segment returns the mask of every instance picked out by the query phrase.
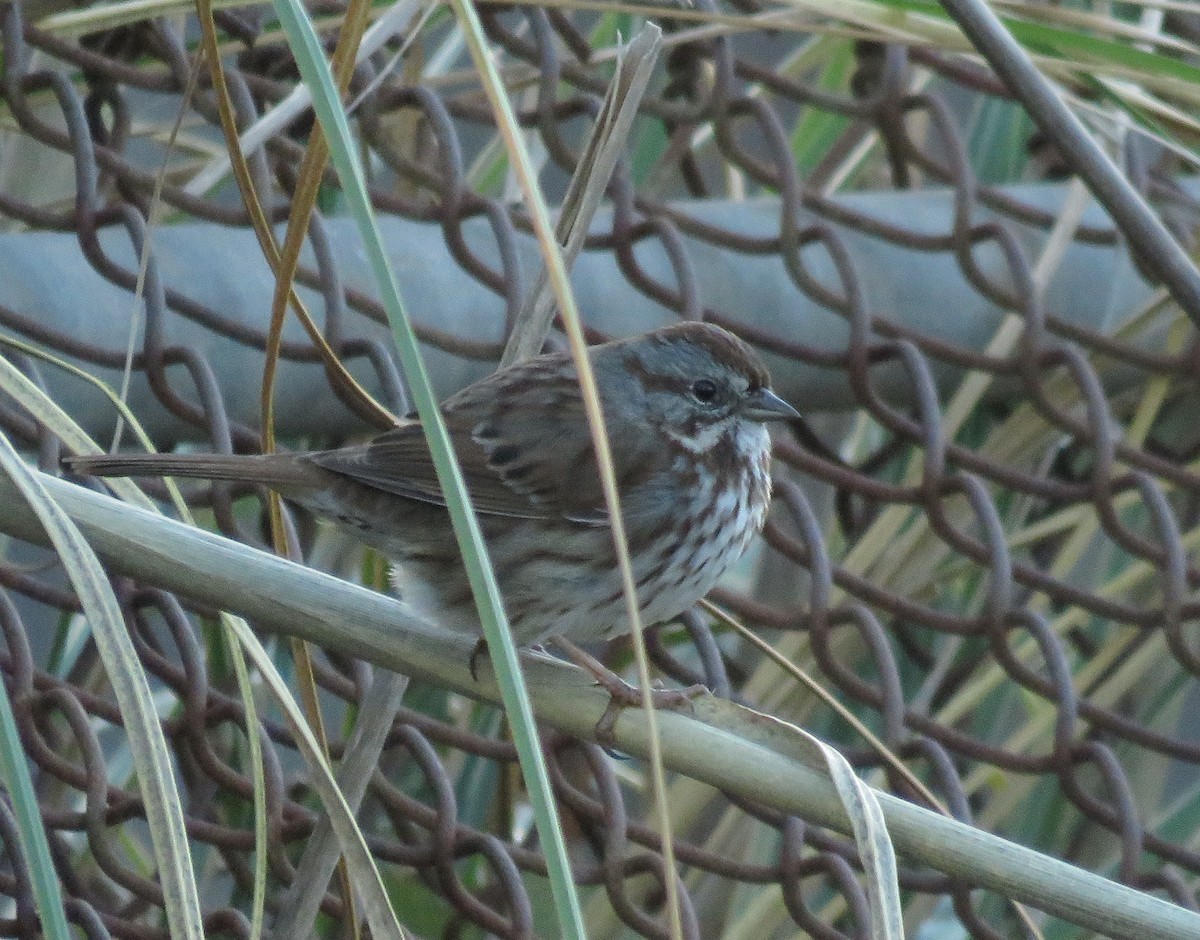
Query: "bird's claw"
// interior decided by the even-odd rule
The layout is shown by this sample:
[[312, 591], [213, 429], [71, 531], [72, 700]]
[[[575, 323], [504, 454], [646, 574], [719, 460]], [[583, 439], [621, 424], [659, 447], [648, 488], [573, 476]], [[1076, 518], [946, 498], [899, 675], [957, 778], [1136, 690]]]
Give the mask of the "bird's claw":
[[[626, 708], [643, 708], [643, 695], [640, 689], [630, 685], [609, 671], [606, 679], [595, 675], [596, 683], [609, 693], [609, 701], [605, 711], [596, 725], [594, 731], [597, 741], [608, 750], [616, 745], [615, 726], [620, 715]], [[651, 706], [658, 711], [672, 711], [690, 715], [694, 713], [693, 700], [709, 691], [705, 686], [698, 684], [682, 689], [652, 689], [649, 694]]]
[[[574, 663], [589, 674], [597, 684], [609, 693], [609, 704], [594, 729], [597, 741], [609, 751], [615, 745], [615, 726], [621, 712], [627, 708], [643, 706], [643, 695], [641, 690], [630, 685], [592, 656], [565, 638], [559, 637], [555, 641]], [[651, 705], [657, 710], [681, 712], [691, 714], [694, 710], [692, 703], [695, 698], [709, 691], [704, 685], [694, 685], [685, 689], [652, 689], [649, 694]]]

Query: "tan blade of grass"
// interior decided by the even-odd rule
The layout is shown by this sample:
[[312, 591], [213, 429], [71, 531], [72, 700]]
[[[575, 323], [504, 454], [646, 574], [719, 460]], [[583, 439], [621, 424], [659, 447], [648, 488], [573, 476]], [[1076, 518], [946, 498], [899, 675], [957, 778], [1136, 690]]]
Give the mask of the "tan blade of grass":
[[[581, 251], [593, 218], [603, 198], [617, 161], [625, 148], [628, 137], [661, 47], [662, 31], [653, 24], [646, 24], [628, 45], [619, 50], [615, 72], [566, 192], [554, 234], [561, 246], [564, 265], [569, 270]], [[542, 267], [517, 316], [500, 363], [501, 368], [537, 354], [541, 349], [551, 325], [554, 299], [547, 269]]]
[[[274, 397], [275, 381], [289, 299], [295, 292], [294, 279], [328, 156], [328, 147], [319, 121], [310, 132], [293, 193], [284, 243], [279, 251], [262, 376], [260, 403], [263, 433], [263, 453], [276, 452]], [[345, 96], [357, 58], [370, 11], [368, 0], [351, 0], [334, 49], [332, 67], [338, 92]], [[328, 761], [329, 747], [310, 650], [303, 641], [294, 640], [292, 646], [297, 678], [310, 724]], [[349, 934], [353, 940], [358, 940], [361, 931], [348, 866], [345, 859], [337, 858], [335, 865]], [[292, 548], [284, 527], [282, 498], [272, 490], [268, 497], [270, 527], [274, 549], [279, 555], [291, 556]], [[242, 143], [227, 139], [231, 164], [237, 161], [239, 184], [244, 178], [253, 189]], [[305, 882], [305, 910], [313, 903], [313, 911], [323, 898], [326, 883]], [[401, 0], [393, 10], [402, 8], [405, 14], [410, 0]]]
[[[99, 454], [104, 452], [70, 417], [29, 380], [0, 356], [0, 384], [34, 416], [79, 454]], [[150, 440], [118, 395], [104, 383], [74, 366], [38, 349], [1, 335], [0, 341], [62, 368], [96, 386], [112, 401], [141, 442], [151, 451]], [[221, 619], [228, 638], [237, 643], [235, 664], [249, 728], [257, 728], [257, 712], [242, 657], [242, 643], [250, 629], [239, 619], [223, 613]], [[256, 861], [260, 866], [266, 863], [266, 805], [260, 744], [254, 739], [250, 744], [254, 771], [256, 820]], [[132, 505], [161, 516], [156, 505], [129, 479], [113, 478], [104, 482]], [[312, 765], [314, 777], [323, 785], [317, 787], [331, 818], [338, 817], [344, 804], [335, 799], [324, 784], [324, 778], [333, 779], [328, 764], [319, 762]], [[340, 841], [355, 835], [361, 844], [361, 851], [346, 853], [357, 864], [361, 864], [363, 855], [371, 859], [355, 826], [353, 814], [343, 813], [333, 827]], [[267, 658], [274, 677], [268, 677], [268, 686], [274, 695], [287, 698], [279, 704], [286, 714], [295, 715], [299, 709], [273, 665]], [[356, 882], [369, 901], [368, 910], [378, 910], [382, 895], [374, 890], [371, 876], [356, 868]], [[251, 925], [261, 931], [262, 911], [265, 881], [256, 878]], [[173, 482], [166, 480], [176, 509], [190, 524], [190, 515]], [[386, 924], [372, 926], [387, 936], [402, 937], [403, 933], [398, 926], [391, 932]], [[369, 870], [374, 872], [374, 883], [380, 882], [372, 860]], [[260, 659], [267, 655], [263, 649]]]
[[47, 492], [40, 477], [26, 465], [6, 436], [0, 433], [0, 471], [13, 487], [14, 497], [23, 501], [33, 512], [44, 529], [83, 608], [121, 714], [143, 800], [170, 933], [179, 940], [204, 940], [203, 920], [173, 763], [146, 674], [143, 670], [120, 607], [102, 565], [72, 521]]
[[[331, 375], [353, 391], [368, 409], [387, 416], [387, 412], [367, 394], [345, 368], [308, 313], [293, 286], [292, 276], [299, 247], [294, 241], [295, 231], [289, 224], [289, 253], [282, 254], [263, 211], [245, 158], [238, 146], [232, 105], [218, 48], [216, 29], [210, 0], [196, 0], [197, 15], [200, 21], [203, 48], [210, 62], [215, 95], [231, 165], [265, 259], [276, 276], [276, 294], [268, 336], [266, 361], [264, 365], [262, 406], [263, 414], [264, 449], [269, 453], [274, 449], [273, 378], [285, 309], [279, 295], [291, 301], [303, 326], [320, 351]], [[318, 698], [310, 651], [302, 641], [293, 641], [292, 648], [299, 692], [314, 733], [328, 760], [328, 742]], [[358, 0], [352, 7], [338, 43], [343, 57], [347, 56], [346, 43], [356, 45], [365, 23], [364, 0]], [[357, 938], [359, 934], [357, 914], [353, 902], [354, 896], [347, 864], [341, 863], [338, 868], [340, 889], [347, 914], [351, 937]], [[280, 499], [273, 491], [269, 497], [272, 538], [277, 552], [287, 554], [291, 548], [284, 534]], [[309, 151], [321, 148], [319, 130]]]
[[[215, 8], [211, 0], [192, 0], [197, 8], [205, 54], [210, 62], [212, 79], [222, 130], [226, 139], [238, 185], [264, 257], [274, 274], [278, 274], [280, 263], [279, 247], [256, 192], [247, 164], [239, 149], [231, 143], [238, 139], [236, 122], [218, 47], [216, 31], [212, 16]], [[319, 352], [332, 380], [340, 384], [383, 424], [391, 423], [395, 418], [368, 393], [346, 368], [329, 344], [294, 288], [289, 295], [289, 300], [308, 336]]]
[[[376, 670], [374, 679], [364, 698], [351, 736], [336, 773], [336, 781], [352, 814], [358, 812], [407, 688], [409, 678], [391, 671]], [[328, 816], [323, 816], [307, 841], [292, 884], [279, 905], [281, 914], [271, 933], [278, 940], [311, 936], [327, 886], [341, 855], [338, 835]]]
[[[951, 818], [950, 811], [901, 760], [842, 703], [802, 668], [785, 657], [775, 648], [755, 634], [727, 612], [708, 601], [702, 601], [701, 606], [712, 615], [732, 628], [779, 667], [805, 686], [830, 709], [854, 729], [905, 782], [924, 799], [927, 805], [944, 817]], [[1025, 908], [1017, 902], [1010, 902], [1031, 937], [1039, 938], [1043, 936]]]
[[[906, 505], [896, 504], [885, 509], [842, 561], [842, 568], [913, 595], [913, 585], [931, 582], [937, 569], [950, 554], [950, 548], [932, 533], [923, 514]], [[1060, 263], [1090, 197], [1080, 185], [1072, 190], [1035, 266], [1035, 284], [1043, 286]], [[943, 434], [950, 438], [980, 400], [993, 379], [988, 372], [971, 372], [965, 376], [957, 392], [942, 412]], [[1023, 328], [1023, 321], [1014, 315], [1007, 315], [987, 349], [990, 355], [1001, 357], [1010, 354]], [[766, 703], [782, 705], [784, 694], [764, 672], [752, 680], [746, 693]], [[793, 637], [782, 642], [780, 652], [790, 659], [801, 659], [807, 638]], [[906, 485], [916, 485], [924, 463], [920, 453], [912, 456], [904, 481]], [[946, 512], [960, 515], [966, 507], [966, 499], [957, 499], [947, 503]], [[829, 603], [836, 604], [844, 597], [844, 591], [835, 586]], [[998, 437], [1008, 446], [1017, 439], [1006, 434]], [[896, 550], [898, 545], [906, 547], [904, 552]]]
[[[221, 614], [222, 628], [230, 648], [247, 723], [255, 817], [255, 871], [252, 898], [250, 940], [257, 940], [261, 936], [265, 900], [267, 853], [266, 792], [261, 743], [254, 730], [259, 727], [254, 697], [240, 647], [236, 645], [227, 614]], [[74, 452], [80, 454], [99, 454], [104, 452], [59, 406], [0, 355], [0, 386], [37, 421], [50, 430]], [[154, 451], [150, 439], [121, 396], [104, 383], [85, 371], [62, 359], [14, 338], [0, 335], [0, 342], [62, 369], [99, 389], [109, 400], [146, 451]], [[128, 478], [112, 478], [106, 482], [110, 489], [125, 501], [151, 512], [159, 512], [157, 506]], [[164, 481], [174, 505], [182, 517], [190, 521], [190, 515], [174, 482], [168, 479]]]
[[[263, 114], [238, 136], [238, 146], [243, 157], [248, 156], [269, 139], [280, 133], [297, 118], [311, 109], [311, 94], [305, 84], [299, 82], [286, 97]], [[363, 35], [354, 59], [357, 64], [379, 51], [391, 38], [405, 32], [409, 23], [422, 5], [423, 0], [396, 0], [370, 27]], [[224, 150], [184, 185], [184, 191], [190, 195], [201, 196], [218, 184], [233, 168], [228, 151]], [[416, 35], [416, 30], [408, 30], [401, 46], [406, 47]]]
[[[619, 568], [643, 700], [643, 713], [652, 731], [656, 728], [655, 710], [651, 702], [651, 684], [640, 609], [608, 437], [582, 327], [561, 253], [517, 122], [500, 81], [477, 11], [468, 0], [450, 0], [508, 149], [511, 166], [518, 177], [566, 332], [576, 369], [597, 463]], [[662, 747], [655, 732], [650, 742], [649, 754], [664, 866], [663, 878], [670, 935], [681, 939], [683, 931], [681, 910], [662, 759]]]

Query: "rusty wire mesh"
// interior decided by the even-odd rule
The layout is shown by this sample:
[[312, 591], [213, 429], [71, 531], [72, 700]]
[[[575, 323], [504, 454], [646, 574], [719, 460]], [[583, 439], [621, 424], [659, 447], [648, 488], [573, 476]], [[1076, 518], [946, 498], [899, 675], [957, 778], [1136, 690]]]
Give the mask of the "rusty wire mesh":
[[[962, 138], [962, 96], [995, 101], [1004, 93], [984, 69], [897, 46], [860, 45], [855, 75], [834, 91], [772, 69], [802, 35], [763, 33], [672, 42], [642, 112], [664, 138], [662, 163], [652, 180], [621, 165], [611, 188], [611, 224], [587, 249], [613, 255], [628, 282], [671, 312], [729, 323], [776, 355], [844, 376], [858, 414], [859, 447], [847, 463], [802, 433], [777, 440], [778, 497], [757, 586], [719, 591], [719, 601], [777, 639], [802, 637], [819, 676], [925, 778], [956, 814], [1195, 908], [1200, 849], [1185, 824], [1200, 747], [1188, 686], [1200, 669], [1192, 544], [1200, 493], [1186, 413], [1196, 354], [1192, 333], [1176, 328], [1173, 350], [1046, 315], [1013, 222], [1049, 229], [1055, 216], [976, 179]], [[119, 845], [143, 817], [140, 793], [118, 765], [120, 719], [86, 644], [68, 672], [37, 635], [78, 610], [52, 563], [13, 545], [0, 568], [3, 666], [76, 925], [90, 937], [164, 937], [161, 890]], [[138, 272], [104, 254], [96, 233], [120, 225], [139, 244], [163, 148], [138, 125], [140, 104], [179, 109], [196, 53], [170, 24], [152, 20], [75, 40], [58, 38], [4, 5], [2, 98], [13, 135], [75, 168], [75, 196], [57, 204], [34, 203], [11, 188], [0, 192], [0, 218], [9, 228], [76, 232], [79, 249], [102, 276], [132, 292]], [[537, 846], [507, 814], [514, 753], [497, 729], [468, 728], [429, 691], [409, 696], [362, 811], [378, 859], [444, 898], [447, 936], [471, 923], [504, 938], [535, 934], [530, 891], [543, 867]], [[207, 929], [242, 937], [252, 868], [251, 788], [240, 747], [241, 705], [198, 612], [152, 585], [116, 582], [143, 664], [166, 699], [191, 839], [205, 861]], [[522, 211], [468, 186], [466, 168], [493, 118], [472, 82], [414, 85], [393, 74], [364, 98], [357, 126], [389, 180], [373, 191], [379, 212], [436, 221], [463, 272], [519, 308], [521, 280], [475, 255], [460, 234], [464, 220], [484, 216], [501, 251], [526, 224]], [[737, 892], [775, 884], [788, 918], [815, 937], [861, 936], [867, 912], [851, 842], [798, 819], [716, 799], [705, 817], [754, 819], [772, 849], [757, 858], [708, 842], [703, 819], [677, 833], [691, 929], [715, 937]], [[643, 803], [602, 750], [549, 735], [546, 750], [577, 848], [578, 882], [598, 887], [622, 923], [643, 936], [663, 936], [653, 833]], [[583, 118], [594, 111], [607, 73], [587, 55], [589, 14], [485, 6], [480, 13], [521, 93], [523, 123], [547, 151], [551, 189], [572, 171]], [[972, 288], [1023, 323], [1016, 348], [994, 355], [877, 315], [842, 236], [853, 230], [922, 256], [951, 256]], [[850, 342], [832, 352], [746, 326], [746, 318], [709, 305], [684, 257], [669, 284], [646, 273], [634, 248], [653, 243], [676, 258], [682, 233], [736, 256], [778, 256], [798, 289], [851, 324]], [[164, 340], [163, 323], [182, 316], [258, 349], [265, 333], [196, 303], [170, 283], [133, 361], [179, 424], [214, 447], [258, 447], [258, 432], [221, 414], [205, 354]], [[830, 200], [824, 175], [870, 133], [887, 155], [862, 187], [949, 186], [956, 210], [952, 227], [930, 235]], [[650, 648], [664, 673], [770, 709], [775, 692], [755, 679], [757, 662], [699, 616], [688, 617], [685, 637], [653, 631]], [[294, 862], [316, 818], [287, 729], [266, 720], [272, 909], [295, 876]], [[296, 83], [287, 50], [250, 8], [221, 14], [239, 119], [246, 124]], [[718, 229], [666, 198], [720, 191], [730, 171], [779, 195], [778, 232], [768, 239]], [[901, 886], [934, 909], [942, 898], [972, 937], [1013, 935], [1005, 909], [950, 876], [902, 868]], [[342, 356], [373, 368], [396, 409], [404, 400], [388, 349], [359, 335], [358, 323], [383, 316], [371, 298], [351, 291], [327, 306], [327, 329]], [[0, 934], [31, 936], [38, 930], [6, 803], [1, 802]], [[252, 163], [275, 218], [283, 219], [308, 125], [302, 119], [274, 138]], [[1005, 390], [947, 433], [932, 369], [949, 365], [1005, 380]], [[0, 325], [94, 366], [119, 366], [124, 345], [91, 346], [6, 304], [0, 284]], [[803, 109], [848, 119], [833, 152], [800, 176], [784, 128]], [[333, 730], [369, 682], [370, 666], [331, 655], [317, 661]], [[1037, 524], [1079, 510], [1097, 521], [1086, 556], [1131, 576], [1124, 587], [1058, 563], [1073, 529]], [[243, 208], [224, 196], [189, 196], [171, 174], [161, 192], [171, 218], [245, 226]], [[880, 561], [863, 569], [852, 551], [896, 511], [911, 511], [888, 537], [929, 570], [906, 581]], [[1187, 226], [1191, 204], [1173, 185], [1174, 162], [1164, 156], [1140, 170], [1139, 182]], [[1015, 780], [1024, 798], [1063, 806], [1062, 831], [1026, 831], [1005, 801]], [[54, 469], [59, 449], [26, 414], [5, 406], [0, 425]], [[501, 347], [477, 336], [424, 326], [425, 342], [471, 359], [496, 359]], [[201, 490], [223, 532], [256, 539], [254, 517], [234, 509], [229, 492]], [[880, 767], [880, 759], [818, 708], [804, 723], [839, 741], [859, 768]], [[979, 714], [1041, 713], [1043, 732], [1024, 741]], [[1144, 389], [1159, 382], [1165, 404], [1142, 434], [1128, 431]], [[491, 814], [463, 818], [457, 800], [483, 780], [498, 793]], [[184, 127], [217, 126], [211, 91], [202, 77]], [[1139, 777], [1145, 766], [1176, 785], [1173, 816]], [[883, 366], [901, 370], [905, 402], [880, 393], [875, 379]], [[1047, 179], [1066, 172], [1044, 142], [1028, 165]], [[1143, 681], [1110, 696], [1108, 679], [1147, 659]], [[814, 278], [808, 258], [818, 249], [834, 259], [836, 282]], [[1019, 419], [1037, 426], [1025, 447], [997, 448]], [[1095, 244], [1120, 244], [1111, 227], [1083, 225], [1074, 237]], [[999, 247], [1006, 267], [999, 277], [975, 263], [982, 246]], [[353, 86], [365, 89], [387, 57], [361, 67]], [[289, 343], [285, 358], [315, 361], [311, 346]], [[710, 130], [716, 147], [692, 151], [699, 130]], [[797, 481], [826, 483], [828, 502]], [[322, 271], [304, 270], [301, 280], [324, 287]], [[337, 918], [341, 901], [331, 891], [323, 909]], [[314, 12], [336, 16], [341, 6], [322, 1]], [[1028, 537], [1009, 541], [1015, 517]], [[934, 80], [913, 89], [917, 67]]]

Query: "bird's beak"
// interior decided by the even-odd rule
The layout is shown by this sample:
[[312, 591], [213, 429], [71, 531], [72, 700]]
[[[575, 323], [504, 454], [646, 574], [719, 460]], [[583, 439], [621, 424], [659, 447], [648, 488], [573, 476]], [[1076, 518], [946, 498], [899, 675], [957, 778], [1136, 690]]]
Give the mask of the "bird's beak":
[[798, 411], [768, 388], [759, 388], [747, 396], [742, 411], [743, 415], [749, 419], [763, 422], [774, 420], [801, 418]]

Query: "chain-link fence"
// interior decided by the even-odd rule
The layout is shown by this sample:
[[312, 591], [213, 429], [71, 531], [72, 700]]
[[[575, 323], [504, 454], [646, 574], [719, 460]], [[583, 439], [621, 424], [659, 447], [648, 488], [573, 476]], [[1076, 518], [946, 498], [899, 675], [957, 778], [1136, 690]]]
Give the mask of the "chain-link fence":
[[[799, 659], [931, 786], [956, 817], [1196, 909], [1197, 843], [1197, 524], [1195, 337], [1189, 322], [1141, 280], [1117, 230], [1067, 179], [1070, 170], [985, 68], [927, 49], [863, 42], [824, 47], [793, 23], [745, 33], [667, 18], [664, 58], [577, 270], [585, 316], [597, 332], [627, 333], [680, 315], [727, 324], [769, 353], [779, 389], [813, 420], [776, 437], [776, 503], [762, 545], [715, 599]], [[4, 3], [0, 149], [0, 323], [6, 331], [117, 382], [129, 355], [134, 410], [163, 444], [191, 438], [212, 449], [257, 449], [256, 400], [271, 289], [232, 184], [195, 184], [224, 149], [206, 68], [198, 71], [194, 26], [183, 13], [75, 36], [57, 20]], [[389, 45], [361, 64], [350, 87], [374, 199], [444, 393], [489, 369], [534, 272], [526, 213], [510, 199], [490, 109], [456, 48], [453, 24], [435, 17], [398, 68]], [[163, 937], [162, 892], [139, 853], [145, 807], [127, 763], [120, 718], [58, 567], [38, 548], [10, 540], [0, 567], [3, 667], [75, 925], [91, 937]], [[420, 935], [554, 935], [538, 917], [546, 888], [498, 715], [415, 683], [388, 740], [359, 815], [397, 893], [428, 913], [411, 924]], [[242, 705], [200, 609], [148, 583], [114, 579], [139, 654], [160, 695], [203, 887], [207, 930], [245, 936], [253, 870], [252, 785], [245, 766]], [[868, 913], [852, 841], [774, 810], [692, 788], [681, 778], [672, 788], [688, 928], [701, 936], [862, 936]], [[548, 733], [545, 744], [596, 935], [664, 935], [656, 838], [636, 771], [591, 745]], [[593, 50], [612, 17], [555, 7], [479, 7], [551, 199], [564, 190], [611, 65]], [[854, 733], [727, 631], [696, 614], [647, 636], [662, 673], [800, 723], [838, 745], [877, 784], [918, 799]], [[299, 275], [339, 356], [398, 414], [407, 410], [404, 386], [330, 178]], [[286, 726], [264, 718], [270, 836], [268, 912], [278, 917], [318, 816]], [[219, 12], [233, 101], [244, 129], [296, 87], [295, 65], [262, 7]], [[899, 878], [922, 938], [1017, 936], [1009, 908], [954, 877], [903, 866]], [[326, 378], [316, 350], [299, 329], [285, 340], [279, 402], [284, 432], [337, 443], [365, 420]], [[1186, 242], [1198, 205], [1171, 152], [1130, 141], [1127, 171]], [[311, 118], [298, 117], [249, 156], [255, 182], [273, 219], [284, 220]], [[370, 665], [331, 653], [316, 660], [335, 757], [373, 674]], [[6, 802], [0, 801], [0, 933], [32, 937], [38, 927]], [[188, 494], [224, 534], [263, 545], [255, 493], [206, 486]], [[28, 355], [19, 366], [96, 434], [112, 427], [111, 410], [76, 380]], [[21, 409], [4, 402], [0, 426], [54, 473], [61, 446]], [[312, 14], [333, 23], [344, 8], [321, 1]], [[1194, 23], [1181, 13], [1166, 28], [1194, 38]], [[163, 159], [159, 221], [147, 226]], [[322, 911], [341, 918], [341, 897], [331, 888]], [[311, 549], [316, 530], [297, 519], [300, 541]], [[145, 317], [128, 339], [130, 311]]]

